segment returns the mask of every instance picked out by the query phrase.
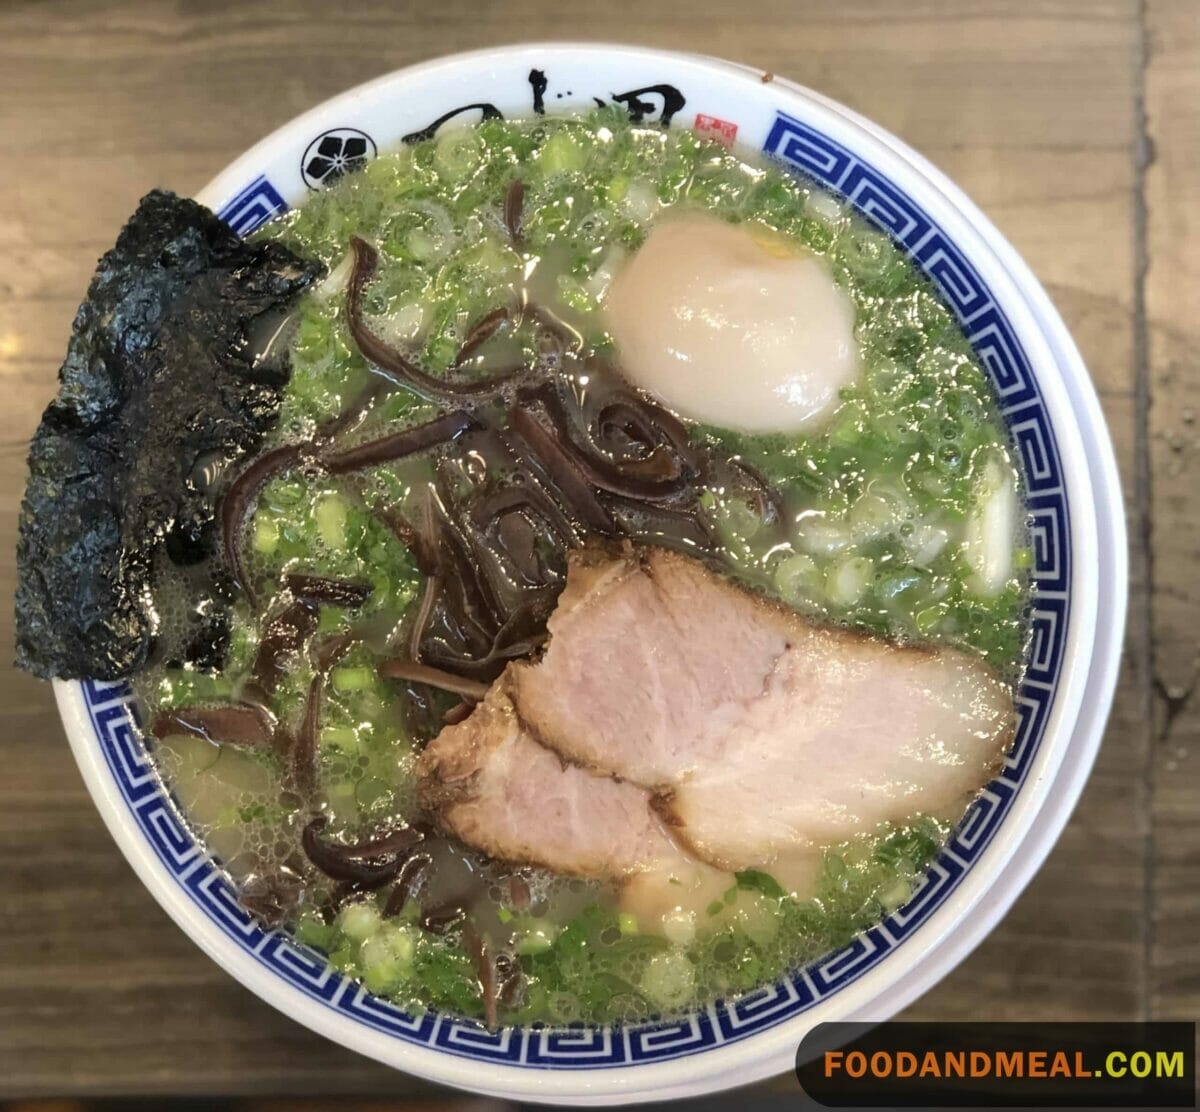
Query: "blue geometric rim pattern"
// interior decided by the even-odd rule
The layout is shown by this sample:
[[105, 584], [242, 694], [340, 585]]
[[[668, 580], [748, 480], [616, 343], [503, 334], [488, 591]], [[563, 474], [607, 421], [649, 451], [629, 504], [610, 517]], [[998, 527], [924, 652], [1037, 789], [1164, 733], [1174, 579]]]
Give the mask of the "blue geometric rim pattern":
[[[768, 155], [841, 195], [895, 240], [939, 289], [993, 380], [1008, 428], [1024, 468], [1036, 587], [1031, 614], [1031, 642], [1025, 680], [1018, 694], [1018, 733], [1002, 773], [983, 791], [906, 905], [841, 949], [772, 985], [728, 1003], [718, 1003], [680, 1021], [621, 1027], [486, 1031], [479, 1024], [433, 1013], [412, 1017], [332, 970], [320, 955], [277, 932], [263, 930], [240, 907], [230, 882], [189, 832], [146, 756], [126, 683], [86, 682], [83, 687], [98, 744], [135, 822], [163, 865], [198, 908], [248, 955], [306, 996], [376, 1031], [462, 1057], [529, 1068], [591, 1069], [675, 1059], [742, 1039], [789, 1020], [852, 983], [903, 944], [953, 892], [996, 833], [1022, 787], [1040, 745], [1060, 675], [1067, 633], [1071, 553], [1068, 507], [1056, 441], [1038, 386], [1017, 336], [984, 281], [927, 213], [870, 165], [807, 125], [779, 112], [764, 149]], [[280, 193], [262, 176], [231, 201], [220, 214], [244, 236], [287, 207]]]
[[218, 215], [233, 231], [244, 237], [256, 230], [275, 216], [288, 210], [288, 205], [280, 194], [265, 176], [259, 176], [221, 209]]

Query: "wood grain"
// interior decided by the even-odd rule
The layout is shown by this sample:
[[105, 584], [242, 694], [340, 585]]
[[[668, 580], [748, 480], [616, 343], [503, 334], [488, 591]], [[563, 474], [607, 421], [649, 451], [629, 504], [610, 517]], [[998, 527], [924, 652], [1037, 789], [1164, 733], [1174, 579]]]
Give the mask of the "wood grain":
[[[0, 131], [10, 156], [0, 191], [0, 375], [7, 395], [0, 419], [0, 589], [11, 598], [13, 546], [26, 443], [49, 396], [74, 309], [96, 260], [143, 191], [155, 184], [192, 192], [246, 146], [289, 117], [353, 83], [425, 57], [500, 42], [542, 38], [621, 39], [727, 55], [811, 84], [893, 129], [952, 175], [1012, 240], [1047, 286], [1079, 342], [1100, 391], [1118, 452], [1133, 529], [1132, 619], [1117, 704], [1096, 771], [1059, 846], [1005, 921], [972, 957], [910, 1011], [922, 1017], [1193, 1017], [1200, 1011], [1200, 967], [1195, 940], [1200, 860], [1200, 721], [1194, 689], [1200, 600], [1194, 581], [1199, 506], [1190, 468], [1198, 447], [1195, 417], [1200, 190], [1200, 42], [1192, 0], [1053, 2], [922, 0], [767, 0], [732, 11], [717, 0], [661, 0], [630, 18], [622, 6], [446, 0], [434, 5], [291, 3], [92, 4], [61, 0], [0, 7]], [[46, 687], [6, 670], [0, 685], [0, 1095], [360, 1092], [407, 1096], [433, 1090], [326, 1043], [256, 1000], [199, 953], [144, 892], [104, 831], [72, 766]], [[11, 649], [10, 607], [0, 613], [0, 638]], [[1144, 166], [1148, 136], [1156, 156]]]
[[1194, 3], [1153, 1], [1147, 8], [1145, 108], [1148, 145], [1145, 151], [1145, 345], [1148, 415], [1146, 444], [1150, 507], [1152, 676], [1155, 711], [1150, 774], [1152, 786], [1150, 881], [1149, 1009], [1155, 1017], [1193, 1019], [1200, 1015], [1200, 700], [1195, 696], [1200, 672], [1200, 593], [1195, 578], [1200, 552], [1200, 488], [1195, 477], [1200, 455], [1200, 224], [1200, 98], [1197, 93], [1200, 70], [1200, 9]]

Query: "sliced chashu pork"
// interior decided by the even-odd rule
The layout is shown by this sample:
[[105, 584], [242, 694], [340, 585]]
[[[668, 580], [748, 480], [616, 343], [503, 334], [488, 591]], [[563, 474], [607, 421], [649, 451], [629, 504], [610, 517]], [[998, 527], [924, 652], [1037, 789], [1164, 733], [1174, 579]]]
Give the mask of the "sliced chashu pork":
[[519, 713], [541, 742], [573, 761], [604, 769], [654, 792], [656, 806], [695, 855], [728, 870], [762, 865], [789, 851], [823, 846], [920, 812], [954, 821], [999, 766], [1015, 725], [1011, 692], [979, 658], [951, 650], [898, 646], [855, 632], [820, 626], [732, 583], [690, 557], [650, 548], [618, 559], [588, 553], [575, 559], [568, 586], [549, 624], [551, 641], [540, 662], [513, 665], [509, 676]]
[[587, 876], [676, 875], [686, 871], [774, 866], [809, 873], [820, 847], [920, 812], [955, 820], [999, 764], [1013, 728], [1012, 695], [981, 661], [954, 651], [896, 647], [862, 635], [821, 627], [739, 587], [686, 556], [650, 548], [636, 553], [586, 552], [573, 556], [566, 589], [550, 622], [551, 641], [541, 661], [511, 665], [481, 706], [464, 723], [444, 729], [418, 765], [425, 801], [451, 832], [494, 856]]
[[669, 931], [672, 922], [695, 915], [729, 890], [736, 878], [695, 858], [675, 841], [666, 823], [654, 808], [652, 793], [641, 786], [571, 763], [541, 744], [521, 721], [511, 701], [507, 683], [503, 677], [492, 686], [483, 702], [462, 722], [445, 728], [420, 757], [418, 768], [422, 803], [446, 830], [497, 860], [541, 866], [561, 874], [623, 883], [621, 906], [648, 930]]
[[493, 685], [484, 701], [463, 722], [446, 727], [421, 756], [419, 767], [422, 804], [459, 838], [496, 859], [539, 865], [566, 874], [597, 878], [618, 878], [645, 871], [661, 871], [680, 864], [684, 855], [651, 805], [650, 794], [640, 786], [569, 763], [532, 736], [515, 711], [503, 676]]

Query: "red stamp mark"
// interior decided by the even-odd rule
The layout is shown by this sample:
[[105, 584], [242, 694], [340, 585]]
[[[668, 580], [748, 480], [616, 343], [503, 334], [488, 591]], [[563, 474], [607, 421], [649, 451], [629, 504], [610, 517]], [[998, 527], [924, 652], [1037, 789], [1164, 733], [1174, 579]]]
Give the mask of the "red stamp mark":
[[697, 114], [694, 125], [694, 132], [699, 136], [713, 140], [727, 147], [732, 146], [738, 132], [738, 124], [703, 114]]

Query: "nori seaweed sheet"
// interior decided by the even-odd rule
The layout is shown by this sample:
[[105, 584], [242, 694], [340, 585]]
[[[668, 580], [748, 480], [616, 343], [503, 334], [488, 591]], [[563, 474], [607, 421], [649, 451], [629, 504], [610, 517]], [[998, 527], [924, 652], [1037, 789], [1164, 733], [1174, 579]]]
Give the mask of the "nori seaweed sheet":
[[[47, 407], [29, 453], [30, 476], [21, 508], [16, 601], [17, 665], [43, 677], [116, 679], [142, 668], [154, 651], [172, 652], [204, 669], [219, 666], [228, 632], [229, 572], [221, 567], [213, 488], [232, 461], [256, 449], [276, 414], [289, 369], [285, 343], [264, 356], [262, 349], [301, 292], [323, 269], [276, 243], [244, 243], [206, 207], [163, 191], [150, 192], [100, 263], [75, 321], [56, 399]], [[173, 591], [166, 608], [189, 615], [174, 645], [165, 646], [155, 594], [169, 584]]]

